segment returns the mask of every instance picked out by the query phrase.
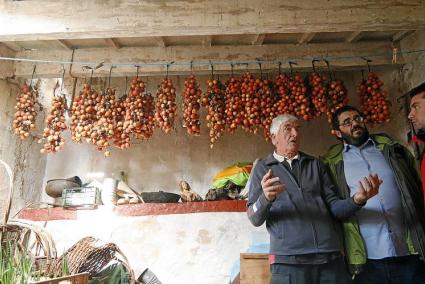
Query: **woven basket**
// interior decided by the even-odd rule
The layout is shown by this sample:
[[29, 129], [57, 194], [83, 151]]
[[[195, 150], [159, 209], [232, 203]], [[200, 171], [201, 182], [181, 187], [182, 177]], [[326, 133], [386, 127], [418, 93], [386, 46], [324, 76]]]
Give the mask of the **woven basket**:
[[[3, 248], [8, 247], [11, 254], [16, 256], [23, 253], [27, 253], [35, 265], [32, 267], [38, 267], [38, 275], [45, 275], [46, 270], [57, 256], [54, 242], [49, 233], [42, 228], [27, 222], [19, 220], [9, 220], [13, 197], [14, 190], [13, 185], [13, 173], [9, 165], [7, 165], [4, 161], [0, 160], [0, 166], [4, 167], [8, 177], [8, 181], [9, 193], [2, 221], [0, 224], [0, 246]], [[39, 259], [44, 259], [43, 267], [38, 266], [36, 262]], [[1, 178], [4, 175], [0, 175]]]
[[65, 257], [68, 264], [69, 272], [72, 274], [76, 274], [86, 272], [93, 276], [101, 272], [106, 265], [113, 259], [122, 263], [130, 273], [130, 279], [131, 283], [135, 283], [135, 279], [133, 270], [130, 267], [127, 259], [115, 243], [105, 243], [98, 239], [91, 237], [86, 237], [80, 240], [64, 253], [61, 257], [57, 259], [55, 264], [50, 266], [49, 274], [50, 276], [62, 274], [63, 264]]

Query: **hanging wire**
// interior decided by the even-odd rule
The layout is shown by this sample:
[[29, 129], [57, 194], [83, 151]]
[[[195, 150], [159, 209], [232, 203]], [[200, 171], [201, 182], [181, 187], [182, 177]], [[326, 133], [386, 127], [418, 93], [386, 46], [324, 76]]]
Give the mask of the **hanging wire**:
[[298, 65], [296, 62], [290, 61], [288, 63], [290, 67], [290, 74], [292, 77], [293, 73], [293, 65]]
[[211, 73], [211, 80], [214, 80], [214, 67], [212, 61], [210, 61]]
[[279, 61], [278, 64], [278, 74], [281, 75], [281, 70], [282, 62]]
[[112, 69], [116, 67], [112, 65], [110, 68], [109, 73], [108, 84], [108, 88], [110, 88], [110, 84], [111, 80]]
[[138, 79], [139, 75], [139, 71], [140, 65], [135, 65], [136, 69], [136, 79]]
[[362, 81], [365, 81], [364, 71], [362, 68], [361, 73], [362, 77]]
[[34, 65], [32, 74], [30, 83], [30, 87], [29, 85], [30, 88], [30, 90], [33, 84], [34, 74], [35, 76], [36, 70], [36, 65]]
[[168, 79], [169, 73], [169, 69], [170, 65], [174, 64], [174, 61], [171, 62], [166, 64], [166, 79]]
[[373, 61], [365, 57], [362, 57], [360, 58], [366, 61], [366, 63], [368, 70], [369, 74], [371, 71], [370, 64], [369, 63]]
[[190, 63], [190, 74], [193, 75], [193, 60], [191, 60]]
[[128, 76], [126, 76], [125, 79], [125, 91], [124, 95], [127, 95], [128, 83]]
[[90, 77], [89, 84], [92, 85], [92, 81], [94, 70], [95, 69], [91, 69], [91, 73]]
[[[106, 63], [104, 62], [100, 63], [94, 62], [72, 61], [49, 60], [35, 59], [22, 58], [6, 57], [0, 57], [0, 60], [7, 61], [14, 61], [51, 64], [63, 64], [68, 65], [72, 64], [77, 65], [88, 65], [95, 66], [99, 68], [103, 66], [109, 66], [113, 65], [117, 67], [133, 66], [137, 65], [158, 66], [165, 66], [170, 63], [120, 63], [114, 62]], [[393, 57], [393, 49], [389, 52], [375, 53], [362, 55], [362, 56], [357, 55], [355, 56], [351, 55], [343, 56], [335, 56], [327, 57], [327, 59], [332, 61], [354, 59], [359, 59], [375, 57]], [[272, 60], [262, 60], [262, 63], [274, 63], [294, 61], [310, 61], [316, 58], [321, 56], [308, 56], [296, 58], [282, 59], [277, 58]], [[398, 51], [397, 54], [399, 55], [425, 52], [425, 47], [420, 49], [415, 49], [402, 51]], [[231, 60], [235, 64], [255, 64], [259, 61], [253, 60], [237, 61]], [[205, 65], [210, 65], [209, 61], [194, 61], [193, 64], [198, 66]], [[228, 65], [230, 61], [214, 61], [214, 65]], [[190, 66], [190, 61], [186, 62], [180, 62], [173, 64], [176, 65]]]
[[64, 78], [66, 70], [65, 71], [65, 66], [63, 66], [63, 70], [61, 78], [60, 94], [63, 95], [64, 85]]
[[258, 62], [259, 67], [260, 71], [260, 76], [261, 80], [263, 80], [262, 65], [262, 63], [260, 62]]
[[327, 66], [330, 79], [332, 80], [334, 79], [334, 75], [331, 69], [329, 61], [327, 59], [323, 59], [323, 60], [326, 64]]
[[315, 63], [321, 61], [318, 59], [314, 59], [313, 58], [312, 63], [313, 72], [316, 73]]
[[231, 68], [231, 77], [235, 76], [234, 75], [234, 64], [232, 63], [230, 64]]

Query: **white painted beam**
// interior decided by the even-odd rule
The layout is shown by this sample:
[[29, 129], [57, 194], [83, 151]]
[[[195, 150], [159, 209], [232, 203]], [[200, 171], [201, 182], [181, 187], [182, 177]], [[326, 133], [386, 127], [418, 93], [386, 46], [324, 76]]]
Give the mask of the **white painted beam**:
[[[194, 60], [193, 71], [200, 74], [209, 74], [210, 68], [208, 61], [230, 62], [227, 64], [218, 64], [214, 66], [215, 72], [230, 72], [230, 63], [245, 61], [253, 61], [257, 58], [264, 60], [293, 60], [298, 63], [297, 68], [304, 68], [311, 69], [311, 60], [304, 60], [300, 58], [312, 57], [329, 59], [333, 69], [364, 68], [364, 61], [359, 57], [374, 54], [377, 50], [381, 53], [389, 52], [387, 57], [374, 57], [372, 64], [378, 66], [391, 64], [392, 47], [391, 42], [379, 42], [365, 43], [359, 42], [357, 43], [333, 43], [300, 45], [290, 44], [286, 45], [238, 46], [216, 46], [201, 48], [197, 46], [170, 46], [165, 49], [159, 49], [155, 47], [122, 48], [118, 50], [113, 48], [105, 49], [98, 48], [82, 49], [75, 50], [74, 61], [81, 62], [91, 62], [95, 63], [104, 62], [104, 67], [95, 71], [95, 76], [108, 76], [110, 63], [119, 66], [113, 70], [113, 76], [132, 76], [137, 71], [133, 64], [140, 64], [140, 75], [152, 75], [165, 74], [165, 66], [157, 63], [175, 62], [170, 68], [170, 74], [187, 74], [190, 70], [189, 62]], [[24, 51], [17, 53], [16, 57], [19, 58], [69, 61], [71, 52], [62, 50], [37, 50], [35, 51]], [[38, 64], [36, 73], [41, 77], [56, 77], [60, 75], [62, 68], [61, 64]], [[21, 77], [31, 77], [33, 63], [23, 62], [15, 62], [16, 76]], [[72, 74], [76, 76], [88, 76], [90, 72], [81, 68], [81, 64], [74, 64]], [[263, 63], [264, 70], [277, 69], [278, 63]], [[246, 65], [235, 65], [235, 70], [245, 70]], [[360, 58], [331, 59], [337, 57], [350, 57], [356, 55]], [[247, 68], [258, 69], [258, 64], [252, 63]], [[120, 64], [128, 64], [121, 67]], [[154, 65], [143, 65], [151, 63]], [[198, 64], [203, 61], [203, 65]]]
[[360, 40], [363, 35], [362, 31], [356, 31], [352, 32], [346, 37], [345, 42], [349, 43], [358, 41], [359, 40]]
[[379, 1], [359, 0], [355, 1], [337, 0], [333, 1], [323, 0], [270, 0], [266, 1], [250, 0], [230, 1], [226, 0], [172, 1], [137, 1], [133, 0], [101, 1], [73, 0], [75, 1], [44, 1], [42, 5], [37, 5], [35, 1], [0, 1], [0, 41], [39, 40], [136, 37], [199, 35], [213, 35], [287, 33], [333, 32], [359, 31], [412, 30], [425, 29], [425, 6], [423, 0], [400, 1], [396, 0]]
[[303, 44], [308, 43], [313, 39], [316, 34], [317, 33], [304, 33], [298, 41], [298, 44]]

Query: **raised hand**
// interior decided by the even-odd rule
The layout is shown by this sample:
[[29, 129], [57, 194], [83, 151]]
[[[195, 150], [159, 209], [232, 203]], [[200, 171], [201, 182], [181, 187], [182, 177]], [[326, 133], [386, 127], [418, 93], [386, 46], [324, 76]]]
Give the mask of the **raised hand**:
[[374, 174], [363, 178], [359, 183], [359, 188], [357, 192], [354, 196], [354, 202], [357, 204], [363, 204], [369, 199], [378, 194], [380, 185], [384, 182], [376, 175], [378, 174]]
[[271, 169], [269, 169], [269, 170], [263, 177], [261, 183], [262, 188], [265, 196], [268, 201], [274, 201], [279, 194], [286, 190], [286, 189], [282, 183], [280, 183], [279, 177], [273, 177], [273, 175]]

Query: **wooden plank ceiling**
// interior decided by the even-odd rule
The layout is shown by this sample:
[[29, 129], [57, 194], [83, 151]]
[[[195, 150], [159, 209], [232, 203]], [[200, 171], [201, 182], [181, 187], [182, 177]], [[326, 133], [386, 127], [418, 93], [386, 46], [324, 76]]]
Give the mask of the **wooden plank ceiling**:
[[[187, 66], [177, 64], [192, 61], [214, 61], [229, 62], [226, 66], [217, 67], [218, 71], [230, 71], [230, 62], [238, 60], [283, 60], [291, 58], [323, 57], [338, 58], [351, 55], [358, 56], [382, 52], [390, 55], [372, 59], [374, 65], [390, 65], [393, 48], [398, 46], [398, 42], [415, 31], [425, 29], [425, 5], [423, 0], [389, 1], [324, 1], [275, 0], [265, 1], [252, 0], [230, 1], [223, 0], [213, 1], [140, 1], [132, 0], [110, 1], [9, 1], [0, 2], [0, 43], [16, 53], [17, 58], [70, 61], [73, 52], [73, 60], [81, 62], [93, 62], [116, 63], [138, 63], [143, 64], [176, 61], [173, 72], [180, 73], [190, 70]], [[355, 68], [364, 64], [361, 59], [352, 58], [333, 62], [337, 68]], [[62, 67], [43, 64], [37, 68], [41, 75], [49, 77], [59, 75]], [[16, 63], [16, 75], [25, 77], [31, 75], [32, 63]], [[154, 65], [144, 67], [146, 75], [164, 72], [164, 66]], [[134, 73], [132, 66], [123, 66], [114, 71], [116, 77]], [[208, 72], [209, 65], [194, 66], [200, 72]], [[306, 68], [312, 64], [306, 61], [299, 64], [299, 68]], [[76, 76], [84, 73], [78, 65], [74, 70]], [[102, 76], [108, 73], [107, 67], [97, 73]]]

